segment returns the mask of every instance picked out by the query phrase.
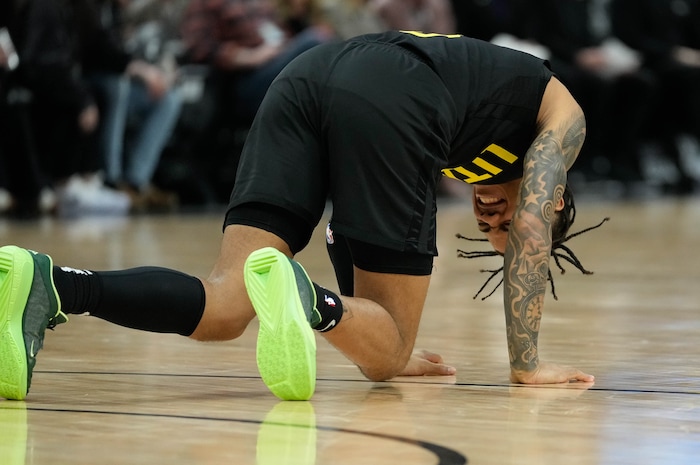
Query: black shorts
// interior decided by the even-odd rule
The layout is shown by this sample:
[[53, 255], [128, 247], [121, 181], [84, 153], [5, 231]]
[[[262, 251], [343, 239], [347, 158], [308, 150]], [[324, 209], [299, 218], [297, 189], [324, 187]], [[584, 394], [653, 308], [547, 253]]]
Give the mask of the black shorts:
[[[436, 255], [436, 186], [449, 151], [449, 115], [453, 113], [452, 100], [436, 74], [417, 55], [393, 45], [358, 40], [318, 46], [303, 54], [290, 64], [271, 85], [254, 121], [244, 147], [228, 209], [254, 202], [279, 207], [302, 219], [307, 230], [292, 235], [309, 238], [322, 216], [327, 200], [332, 201], [331, 229], [350, 239], [429, 260]], [[238, 214], [235, 219], [226, 222], [243, 222]], [[431, 268], [422, 263], [420, 269]]]

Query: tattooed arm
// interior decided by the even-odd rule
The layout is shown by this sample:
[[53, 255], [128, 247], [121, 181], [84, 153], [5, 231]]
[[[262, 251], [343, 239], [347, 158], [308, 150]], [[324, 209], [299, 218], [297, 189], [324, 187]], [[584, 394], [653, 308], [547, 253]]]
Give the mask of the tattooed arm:
[[580, 151], [585, 135], [585, 118], [579, 106], [560, 82], [553, 77], [546, 89], [538, 116], [538, 134], [525, 156], [524, 171], [520, 189], [520, 201], [511, 221], [505, 253], [504, 266], [504, 293], [508, 347], [511, 369], [511, 382], [534, 384], [566, 382], [573, 379], [581, 381], [592, 381], [593, 377], [574, 368], [545, 363], [539, 361], [538, 344], [539, 329], [547, 282], [552, 240], [552, 224], [556, 211], [563, 208], [563, 194], [566, 184], [566, 174]]

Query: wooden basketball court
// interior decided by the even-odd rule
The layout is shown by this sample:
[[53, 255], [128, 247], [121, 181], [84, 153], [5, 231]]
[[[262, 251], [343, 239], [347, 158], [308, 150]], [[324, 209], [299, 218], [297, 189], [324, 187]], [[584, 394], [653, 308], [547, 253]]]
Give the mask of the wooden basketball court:
[[[223, 343], [200, 343], [178, 336], [145, 333], [121, 328], [88, 316], [73, 316], [70, 322], [47, 334], [28, 398], [23, 402], [0, 400], [0, 464], [110, 464], [403, 465], [682, 464], [700, 464], [700, 198], [631, 202], [580, 201], [574, 232], [610, 216], [612, 221], [567, 243], [594, 275], [584, 276], [571, 266], [563, 277], [553, 268], [558, 301], [548, 298], [540, 334], [540, 352], [543, 360], [573, 365], [596, 376], [596, 383], [528, 387], [509, 384], [501, 290], [485, 301], [471, 299], [486, 278], [478, 269], [500, 267], [499, 258], [459, 259], [455, 250], [474, 248], [454, 234], [479, 235], [468, 205], [445, 202], [439, 212], [440, 252], [416, 347], [438, 352], [459, 370], [455, 377], [401, 378], [379, 384], [366, 381], [352, 364], [319, 337], [317, 391], [310, 402], [281, 402], [267, 391], [255, 366], [256, 323], [239, 340]], [[67, 220], [47, 219], [24, 223], [0, 219], [0, 243], [21, 245], [51, 254], [57, 264], [99, 270], [148, 265], [169, 267], [206, 277], [218, 251], [223, 212], [208, 213]], [[320, 228], [309, 248], [297, 257], [317, 282], [336, 289]]]

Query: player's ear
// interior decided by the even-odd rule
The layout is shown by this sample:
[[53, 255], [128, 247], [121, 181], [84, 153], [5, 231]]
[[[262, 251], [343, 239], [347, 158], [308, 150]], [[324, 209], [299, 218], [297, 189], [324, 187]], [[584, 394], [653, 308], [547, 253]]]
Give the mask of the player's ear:
[[563, 210], [565, 206], [565, 202], [563, 197], [561, 197], [558, 201], [556, 207], [555, 206], [555, 211], [561, 211]]

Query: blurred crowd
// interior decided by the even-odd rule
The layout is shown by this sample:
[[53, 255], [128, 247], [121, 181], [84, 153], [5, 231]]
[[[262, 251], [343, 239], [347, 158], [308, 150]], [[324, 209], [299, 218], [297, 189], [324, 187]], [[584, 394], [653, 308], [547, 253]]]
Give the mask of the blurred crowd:
[[[623, 196], [651, 187], [672, 195], [692, 194], [700, 177], [700, 0], [3, 0], [0, 6], [0, 213], [31, 218], [48, 213], [63, 216], [169, 211], [182, 207], [225, 203], [233, 184], [240, 150], [249, 125], [271, 81], [295, 56], [321, 43], [389, 29], [416, 30], [448, 34], [459, 33], [545, 57], [585, 110], [588, 123], [588, 139], [570, 178], [573, 183], [614, 185]], [[443, 196], [464, 196], [464, 187], [445, 183]]]

